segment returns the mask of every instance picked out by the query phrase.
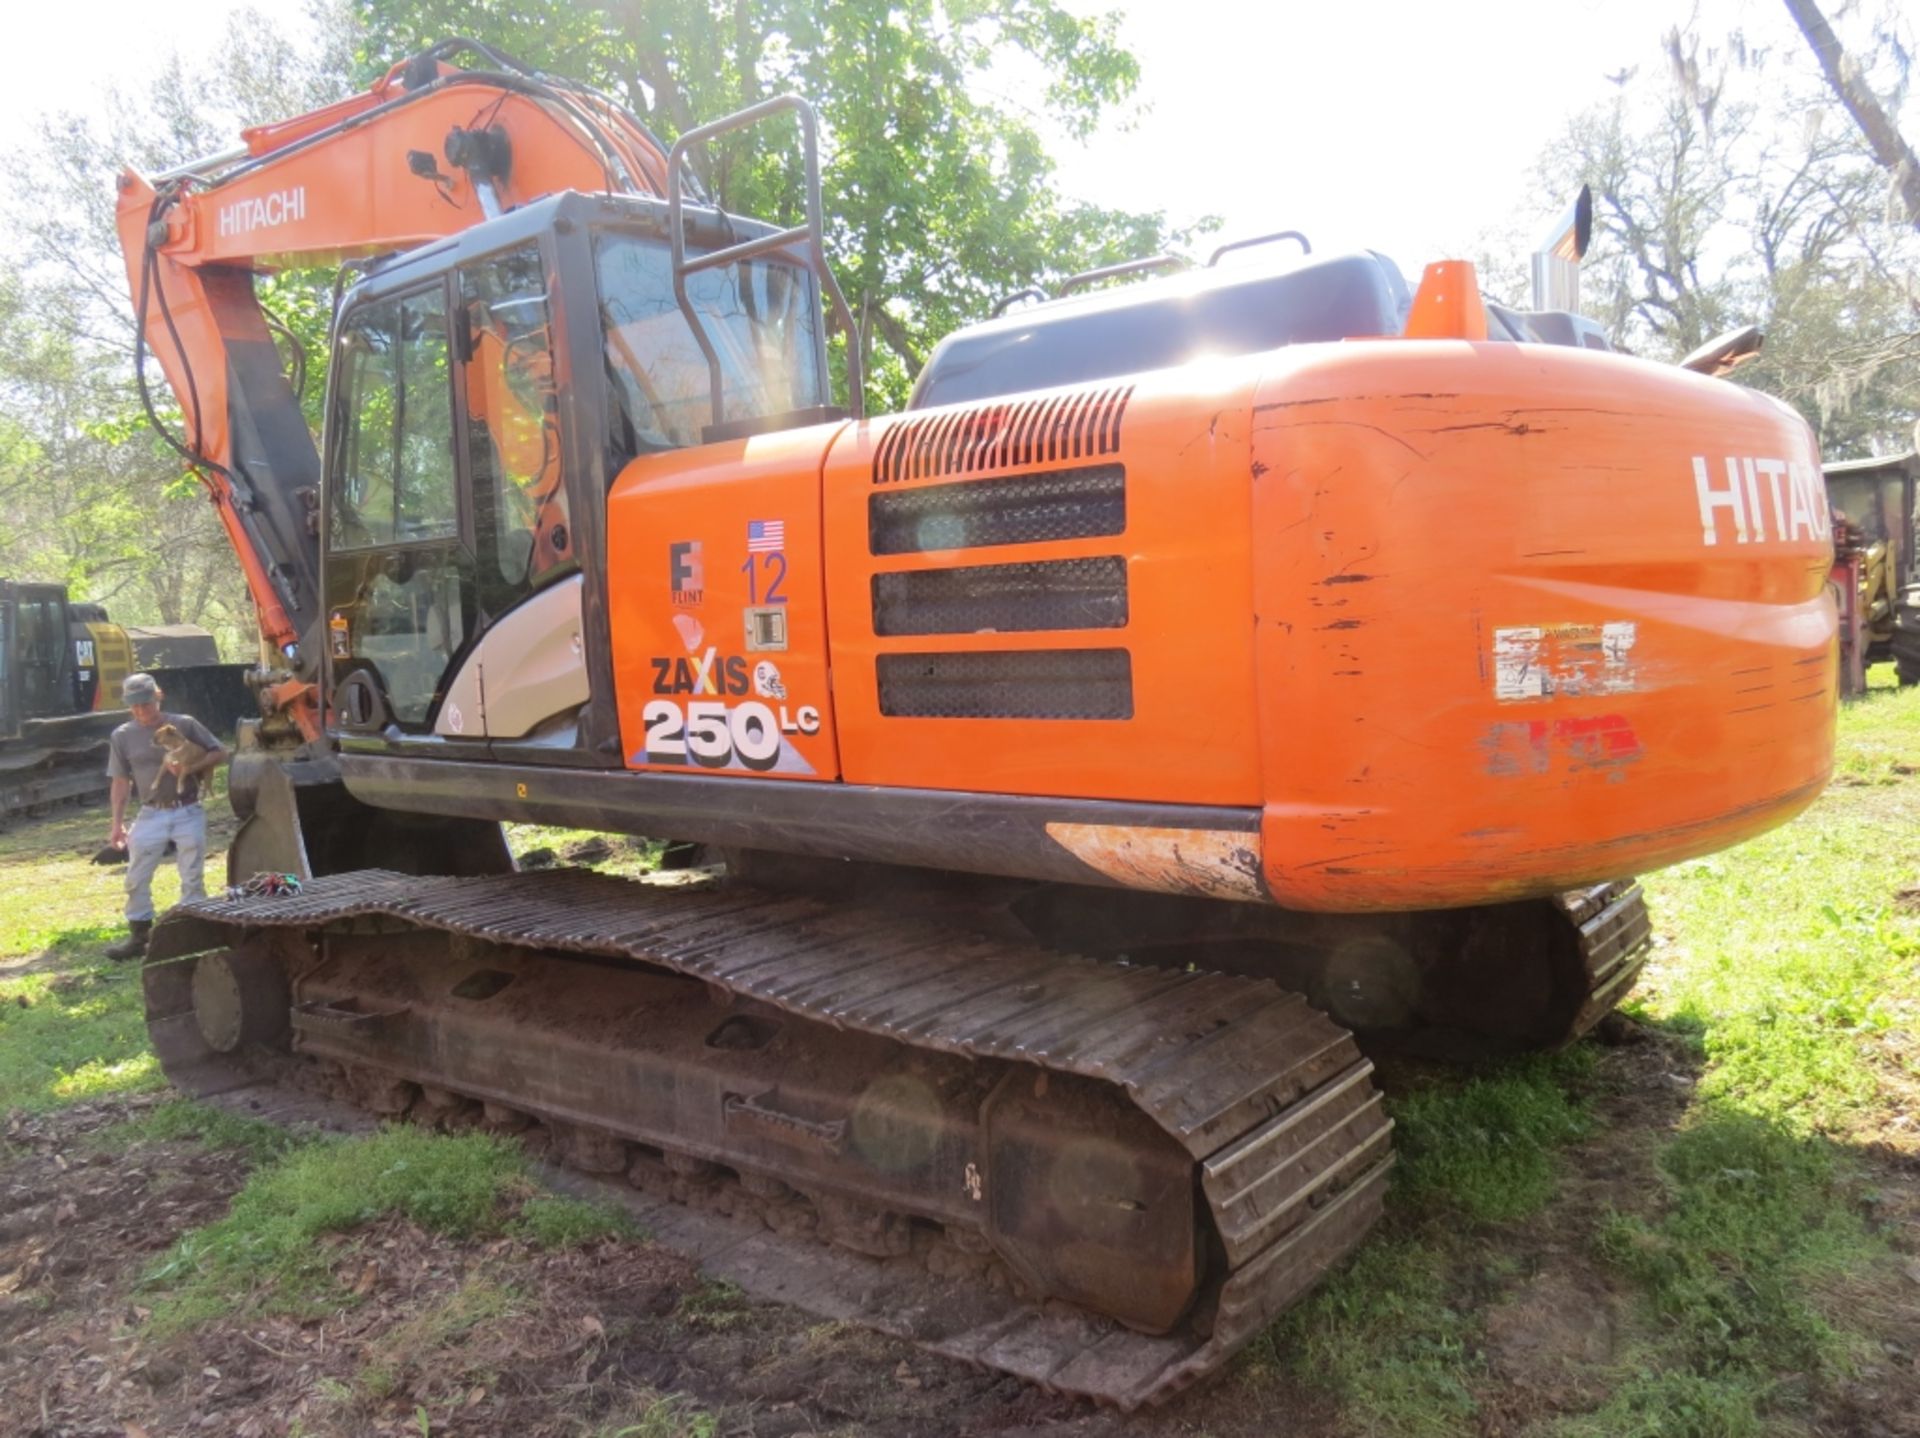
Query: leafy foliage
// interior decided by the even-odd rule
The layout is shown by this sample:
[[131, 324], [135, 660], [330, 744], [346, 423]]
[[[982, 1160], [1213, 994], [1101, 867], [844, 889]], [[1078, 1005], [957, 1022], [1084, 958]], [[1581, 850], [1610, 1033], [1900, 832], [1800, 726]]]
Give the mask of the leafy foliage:
[[[1105, 111], [1126, 101], [1138, 80], [1137, 62], [1117, 41], [1114, 17], [1081, 18], [1049, 0], [853, 1], [823, 7], [810, 0], [670, 0], [666, 3], [613, 0], [597, 8], [556, 0], [509, 4], [499, 0], [367, 0], [359, 55], [363, 81], [427, 42], [458, 33], [486, 40], [542, 68], [592, 83], [623, 101], [664, 140], [777, 93], [804, 95], [820, 112], [829, 255], [849, 301], [866, 364], [870, 402], [882, 409], [900, 405], [935, 341], [961, 323], [983, 317], [1000, 296], [1095, 265], [1155, 252], [1186, 236], [1157, 213], [1130, 213], [1074, 203], [1060, 195], [1033, 119], [1044, 113], [1072, 133], [1087, 134]], [[791, 224], [802, 214], [803, 194], [798, 138], [785, 121], [722, 138], [693, 158], [697, 172], [725, 209]], [[1014, 69], [1037, 76], [1028, 112], [986, 99], [985, 79]]]

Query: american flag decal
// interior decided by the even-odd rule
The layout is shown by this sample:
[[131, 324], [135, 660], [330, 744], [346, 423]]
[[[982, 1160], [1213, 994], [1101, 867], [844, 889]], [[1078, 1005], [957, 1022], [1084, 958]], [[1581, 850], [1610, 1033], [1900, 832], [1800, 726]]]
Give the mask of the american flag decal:
[[783, 520], [752, 520], [747, 525], [747, 550], [748, 554], [780, 552], [784, 551], [785, 535], [785, 525]]

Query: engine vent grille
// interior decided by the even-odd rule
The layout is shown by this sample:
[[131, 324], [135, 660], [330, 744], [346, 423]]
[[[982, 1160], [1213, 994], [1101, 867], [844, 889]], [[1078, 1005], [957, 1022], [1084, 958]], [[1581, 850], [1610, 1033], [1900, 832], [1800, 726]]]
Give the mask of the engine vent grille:
[[892, 654], [877, 656], [877, 675], [881, 714], [888, 717], [1001, 718], [1052, 720], [1126, 720], [1134, 714], [1130, 654], [1125, 648]]
[[896, 424], [888, 429], [874, 456], [872, 482], [879, 484], [1094, 458], [1119, 452], [1121, 422], [1134, 387], [1124, 386], [1081, 391], [1013, 404], [998, 404], [934, 414]]
[[1128, 619], [1127, 564], [1123, 556], [1101, 556], [1049, 561], [876, 574], [871, 578], [874, 633], [883, 636], [1124, 628]]
[[1126, 527], [1125, 471], [1121, 465], [1110, 464], [870, 494], [869, 502], [870, 553], [885, 555], [1119, 535]]

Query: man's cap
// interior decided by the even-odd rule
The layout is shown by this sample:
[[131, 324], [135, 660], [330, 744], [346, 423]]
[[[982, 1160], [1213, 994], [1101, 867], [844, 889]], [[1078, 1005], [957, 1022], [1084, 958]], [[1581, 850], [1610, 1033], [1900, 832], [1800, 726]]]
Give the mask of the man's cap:
[[151, 703], [159, 701], [160, 691], [156, 681], [151, 675], [143, 672], [130, 674], [123, 681], [121, 692], [122, 702], [129, 705]]

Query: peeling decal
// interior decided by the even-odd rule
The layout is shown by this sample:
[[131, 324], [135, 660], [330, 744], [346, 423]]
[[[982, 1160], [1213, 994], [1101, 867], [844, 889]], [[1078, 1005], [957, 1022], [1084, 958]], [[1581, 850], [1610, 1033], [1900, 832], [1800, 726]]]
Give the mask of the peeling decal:
[[1047, 835], [1097, 872], [1127, 887], [1231, 899], [1264, 901], [1267, 896], [1261, 877], [1258, 836], [1248, 832], [1065, 823], [1048, 823]]
[[1643, 758], [1645, 752], [1630, 721], [1623, 715], [1613, 714], [1582, 718], [1495, 723], [1481, 740], [1486, 772], [1494, 777], [1568, 775], [1600, 771], [1613, 783], [1625, 778], [1625, 768]]
[[1501, 702], [1516, 702], [1561, 696], [1570, 697], [1621, 693], [1636, 689], [1638, 680], [1634, 661], [1637, 627], [1633, 621], [1612, 621], [1599, 624], [1568, 624], [1502, 628], [1494, 630], [1493, 645], [1495, 698]]
[[755, 664], [752, 673], [753, 692], [761, 697], [782, 700], [787, 699], [787, 692], [778, 668], [772, 661], [762, 660]]
[[671, 617], [674, 627], [686, 649], [691, 652], [699, 648], [704, 639], [704, 629], [698, 618], [692, 615], [683, 613], [676, 613]]

